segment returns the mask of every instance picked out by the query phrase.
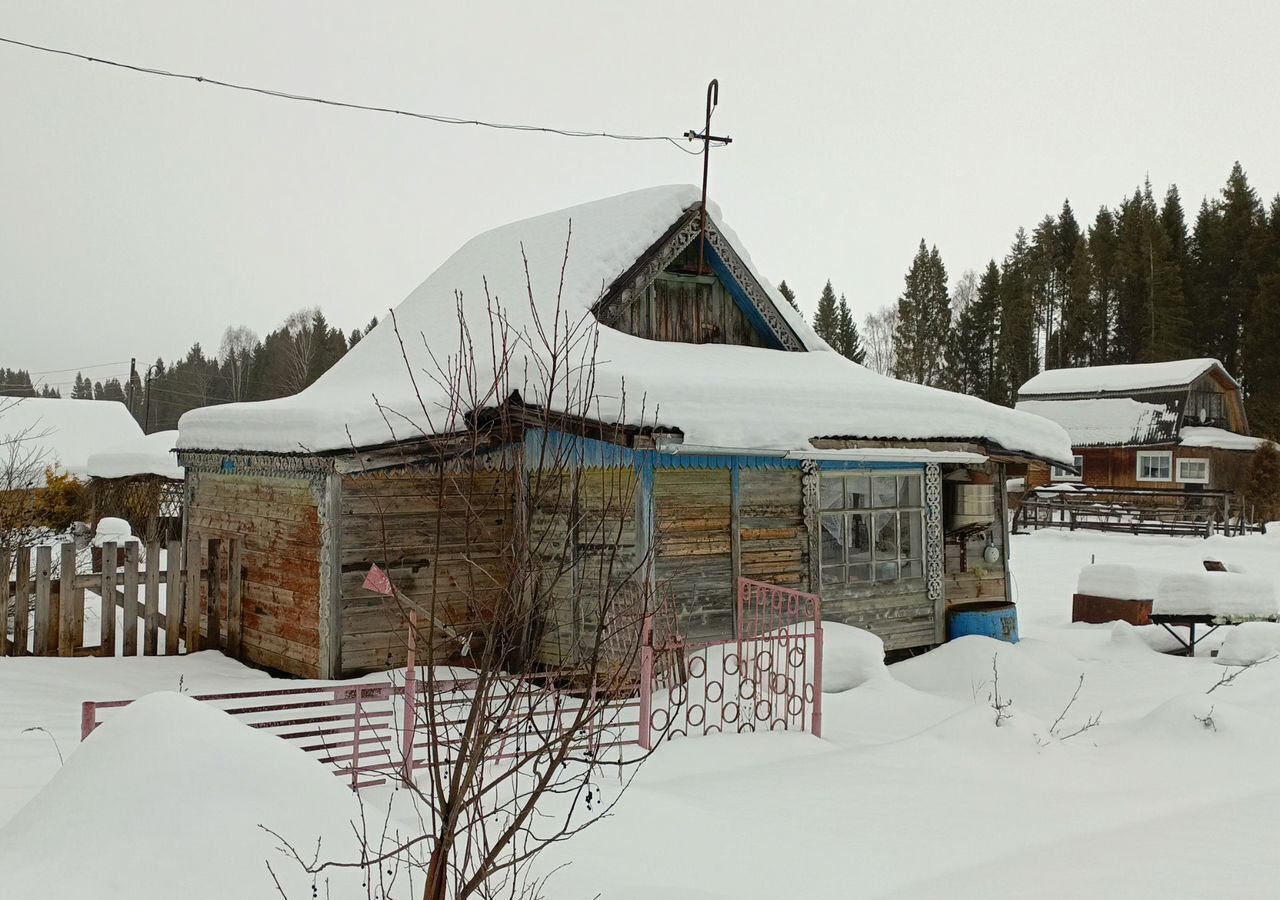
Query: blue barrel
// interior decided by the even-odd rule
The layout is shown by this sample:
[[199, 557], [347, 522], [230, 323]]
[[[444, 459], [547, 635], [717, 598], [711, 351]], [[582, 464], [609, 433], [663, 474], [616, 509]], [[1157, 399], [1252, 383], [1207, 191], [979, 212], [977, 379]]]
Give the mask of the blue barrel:
[[983, 602], [962, 603], [949, 607], [947, 611], [947, 635], [949, 640], [968, 635], [980, 635], [1011, 643], [1019, 641], [1016, 605], [1007, 601], [981, 601]]

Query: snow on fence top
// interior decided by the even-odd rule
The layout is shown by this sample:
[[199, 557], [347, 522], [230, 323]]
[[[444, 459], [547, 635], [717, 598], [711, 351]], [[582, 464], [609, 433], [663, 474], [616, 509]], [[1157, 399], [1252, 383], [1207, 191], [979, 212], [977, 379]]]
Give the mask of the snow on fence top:
[[[499, 227], [467, 242], [395, 309], [395, 317], [429, 417], [422, 412], [389, 316], [328, 372], [300, 394], [275, 400], [210, 407], [186, 413], [180, 421], [178, 448], [254, 452], [318, 452], [370, 446], [462, 429], [461, 411], [447, 412], [448, 399], [427, 373], [436, 371], [430, 359], [458, 353], [459, 304], [470, 331], [480, 384], [493, 384], [493, 339], [486, 297], [499, 303], [509, 330], [520, 334], [509, 368], [524, 402], [569, 412], [563, 397], [582, 393], [560, 383], [550, 398], [533, 375], [548, 355], [536, 339], [535, 310], [549, 329], [559, 296], [561, 323], [585, 321], [601, 295], [659, 241], [699, 199], [694, 186], [665, 186], [633, 192]], [[808, 352], [790, 352], [741, 346], [660, 342], [634, 337], [602, 325], [582, 330], [570, 356], [594, 360], [593, 418], [630, 425], [660, 425], [681, 430], [687, 443], [716, 447], [771, 450], [809, 450], [815, 436], [889, 440], [979, 440], [1004, 449], [1069, 463], [1071, 454], [1066, 434], [1055, 424], [972, 398], [879, 376], [833, 352], [759, 274], [714, 205], [708, 204], [708, 220], [726, 239]], [[395, 412], [384, 417], [373, 397]], [[575, 379], [592, 370], [589, 365], [576, 369]]]
[[1147, 403], [1124, 397], [1098, 397], [1078, 400], [1018, 400], [1016, 410], [1041, 416], [1057, 423], [1065, 429], [1074, 447], [1111, 446], [1131, 444], [1172, 442], [1178, 418], [1177, 409], [1160, 403]]
[[142, 475], [157, 475], [172, 479], [182, 479], [183, 471], [173, 451], [178, 437], [177, 429], [136, 436], [130, 440], [93, 454], [87, 459], [86, 474], [91, 478], [121, 478]]
[[16, 456], [33, 474], [30, 484], [13, 486], [43, 487], [45, 467], [52, 467], [79, 477], [86, 477], [89, 457], [100, 447], [143, 438], [142, 430], [121, 402], [68, 399], [24, 398], [9, 404], [7, 398], [0, 398], [0, 445], [16, 439]]
[[1200, 358], [1153, 363], [1054, 369], [1044, 371], [1023, 384], [1018, 391], [1019, 396], [1089, 393], [1119, 393], [1188, 385], [1210, 369], [1217, 367], [1227, 374], [1219, 361], [1209, 358]]

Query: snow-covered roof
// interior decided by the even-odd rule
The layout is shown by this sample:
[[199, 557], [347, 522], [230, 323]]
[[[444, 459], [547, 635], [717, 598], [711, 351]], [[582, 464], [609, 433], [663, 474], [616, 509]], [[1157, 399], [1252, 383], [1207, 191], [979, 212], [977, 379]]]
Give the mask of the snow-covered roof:
[[[295, 396], [268, 401], [207, 407], [186, 413], [178, 424], [180, 449], [261, 452], [333, 451], [461, 430], [466, 409], [450, 409], [446, 393], [427, 373], [439, 371], [431, 361], [458, 352], [458, 305], [468, 324], [481, 390], [493, 383], [493, 333], [487, 297], [496, 298], [507, 333], [521, 336], [512, 349], [513, 386], [525, 402], [577, 413], [564, 396], [582, 397], [581, 385], [559, 383], [551, 396], [534, 375], [550, 359], [538, 336], [538, 316], [549, 331], [559, 297], [560, 323], [591, 321], [591, 310], [603, 293], [671, 230], [700, 195], [694, 186], [666, 186], [633, 192], [532, 218], [486, 232], [466, 243], [396, 308], [394, 316], [427, 413], [415, 393], [390, 316], [315, 383]], [[602, 325], [583, 329], [570, 355], [589, 361], [595, 340], [592, 417], [602, 421], [680, 429], [688, 443], [709, 446], [785, 450], [812, 450], [811, 438], [836, 437], [875, 440], [977, 440], [1014, 452], [1071, 463], [1067, 435], [1053, 423], [968, 397], [882, 377], [832, 351], [758, 272], [714, 205], [708, 204], [708, 218], [743, 263], [808, 352], [790, 352], [741, 346], [660, 342], [638, 338]], [[507, 398], [484, 397], [482, 406]], [[394, 413], [379, 411], [374, 398]], [[579, 366], [573, 379], [591, 369]]]
[[1219, 361], [1209, 358], [1200, 358], [1153, 363], [1054, 369], [1044, 371], [1030, 379], [1019, 388], [1018, 396], [1094, 393], [1120, 393], [1186, 386], [1190, 384], [1206, 372], [1217, 367], [1227, 379], [1231, 379]]
[[1247, 451], [1252, 452], [1262, 445], [1268, 443], [1267, 439], [1237, 434], [1220, 428], [1212, 427], [1187, 426], [1181, 429], [1179, 435], [1182, 446]]
[[1056, 422], [1067, 431], [1073, 447], [1121, 446], [1174, 442], [1174, 430], [1177, 426], [1178, 406], [1157, 402], [1150, 403], [1122, 397], [1099, 397], [1073, 400], [1021, 400], [1015, 405], [1018, 411], [1034, 414]]
[[31, 461], [40, 472], [37, 482], [43, 485], [43, 467], [54, 466], [75, 476], [86, 477], [89, 457], [99, 448], [142, 438], [142, 429], [121, 402], [69, 399], [24, 398], [10, 404], [9, 398], [0, 398], [0, 443], [19, 438], [17, 447], [22, 459]]
[[91, 455], [88, 459], [86, 473], [89, 477], [102, 478], [119, 478], [153, 474], [172, 479], [181, 479], [184, 471], [178, 463], [174, 449], [178, 435], [177, 429], [143, 435]]

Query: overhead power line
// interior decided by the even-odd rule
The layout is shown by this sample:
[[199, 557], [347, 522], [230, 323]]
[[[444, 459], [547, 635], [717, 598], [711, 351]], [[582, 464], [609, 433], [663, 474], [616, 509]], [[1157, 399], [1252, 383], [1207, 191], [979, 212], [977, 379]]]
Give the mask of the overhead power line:
[[391, 107], [336, 100], [226, 81], [207, 76], [170, 71], [92, 56], [68, 50], [40, 45], [6, 37], [0, 37], [0, 42], [42, 52], [69, 57], [144, 74], [179, 79], [287, 100], [415, 118], [440, 124], [476, 126], [493, 129], [550, 134], [576, 138], [597, 138], [636, 142], [666, 142], [682, 152], [692, 155], [700, 155], [701, 151], [685, 147], [677, 136], [624, 134], [515, 123], [502, 123], [407, 110]]

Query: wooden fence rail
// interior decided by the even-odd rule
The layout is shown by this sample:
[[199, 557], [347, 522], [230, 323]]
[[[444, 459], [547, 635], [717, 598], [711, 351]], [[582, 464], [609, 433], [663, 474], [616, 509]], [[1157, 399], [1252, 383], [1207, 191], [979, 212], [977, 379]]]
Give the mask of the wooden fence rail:
[[[201, 649], [221, 649], [238, 658], [240, 643], [240, 613], [243, 574], [239, 541], [210, 539], [203, 549], [200, 541], [153, 541], [144, 548], [135, 540], [119, 545], [109, 542], [92, 551], [92, 565], [81, 565], [89, 551], [79, 551], [74, 543], [0, 551], [0, 656], [103, 656], [174, 655]], [[98, 615], [97, 640], [85, 623], [86, 591], [97, 596]], [[116, 640], [117, 609], [125, 628]], [[208, 565], [202, 566], [202, 549]]]

